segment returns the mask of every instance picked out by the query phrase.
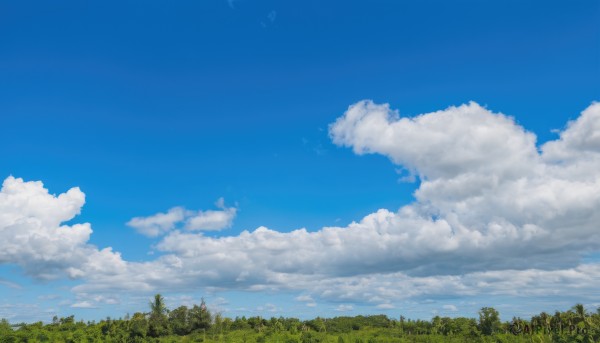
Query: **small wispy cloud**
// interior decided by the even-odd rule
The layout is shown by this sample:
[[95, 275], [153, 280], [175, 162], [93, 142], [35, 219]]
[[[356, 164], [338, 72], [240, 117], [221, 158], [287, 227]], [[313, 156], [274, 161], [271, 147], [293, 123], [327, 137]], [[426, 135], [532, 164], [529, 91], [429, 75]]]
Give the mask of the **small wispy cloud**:
[[277, 17], [277, 12], [274, 10], [272, 10], [267, 14], [266, 19], [266, 20], [260, 22], [261, 26], [264, 28], [265, 28], [274, 23]]
[[353, 310], [353, 305], [341, 304], [334, 310], [341, 312], [348, 312]]
[[309, 295], [300, 295], [295, 298], [295, 300], [303, 302], [314, 302], [314, 299]]
[[176, 224], [184, 220], [185, 216], [185, 209], [181, 207], [173, 207], [165, 213], [159, 213], [146, 217], [134, 217], [125, 224], [132, 227], [142, 234], [151, 237], [155, 237], [174, 229]]
[[443, 305], [442, 308], [447, 311], [453, 312], [457, 312], [458, 310], [458, 309], [455, 305], [447, 304], [448, 305]]
[[92, 309], [98, 308], [95, 305], [89, 301], [83, 301], [72, 304], [70, 307], [73, 308]]
[[5, 279], [0, 278], [0, 285], [5, 286], [9, 288], [18, 289], [22, 289], [22, 288], [19, 284], [9, 281]]
[[276, 312], [279, 310], [277, 306], [271, 303], [268, 303], [263, 306], [259, 306], [257, 307], [257, 311], [262, 312], [264, 311], [269, 312]]
[[140, 233], [149, 237], [155, 237], [168, 232], [176, 228], [178, 224], [182, 224], [185, 229], [191, 231], [217, 231], [231, 226], [238, 210], [234, 207], [226, 207], [223, 198], [219, 198], [215, 204], [219, 210], [194, 211], [188, 210], [182, 207], [174, 207], [165, 213], [159, 213], [146, 217], [135, 217], [125, 224], [132, 227]]
[[48, 294], [44, 295], [41, 295], [37, 297], [40, 300], [55, 300], [61, 298], [61, 296], [56, 294]]

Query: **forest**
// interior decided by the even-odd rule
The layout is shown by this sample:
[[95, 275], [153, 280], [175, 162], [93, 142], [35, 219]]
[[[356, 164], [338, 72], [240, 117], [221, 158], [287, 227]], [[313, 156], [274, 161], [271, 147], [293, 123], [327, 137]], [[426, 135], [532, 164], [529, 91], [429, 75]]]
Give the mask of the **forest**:
[[212, 314], [202, 299], [201, 305], [194, 305], [190, 308], [183, 306], [171, 310], [166, 307], [164, 298], [158, 293], [149, 304], [146, 312], [139, 312], [116, 319], [107, 318], [98, 322], [77, 321], [73, 316], [59, 318], [55, 316], [50, 323], [11, 323], [5, 319], [0, 320], [0, 342], [62, 342], [66, 343], [93, 342], [195, 342], [218, 343], [371, 343], [420, 342], [600, 342], [600, 307], [594, 312], [587, 311], [582, 304], [577, 304], [567, 311], [557, 311], [552, 314], [543, 312], [528, 319], [514, 317], [509, 321], [502, 322], [498, 311], [491, 307], [481, 308], [476, 318], [434, 316], [431, 320], [412, 320], [404, 317], [390, 318], [386, 315], [348, 316], [302, 320], [295, 318], [263, 318], [259, 316], [228, 318], [218, 313]]

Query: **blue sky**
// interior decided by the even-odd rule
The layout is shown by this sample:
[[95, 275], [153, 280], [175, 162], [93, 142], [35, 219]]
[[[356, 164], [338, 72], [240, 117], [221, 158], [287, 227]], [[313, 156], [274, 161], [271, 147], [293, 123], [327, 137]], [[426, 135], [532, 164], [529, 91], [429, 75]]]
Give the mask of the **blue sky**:
[[[94, 319], [144, 310], [150, 295], [160, 291], [171, 307], [196, 302], [204, 295], [215, 310], [228, 315], [311, 316], [382, 312], [394, 317], [430, 318], [435, 313], [474, 316], [481, 306], [497, 306], [504, 317], [567, 308], [576, 302], [600, 306], [600, 298], [587, 286], [599, 280], [597, 226], [593, 225], [599, 202], [593, 191], [598, 184], [597, 106], [591, 104], [600, 99], [600, 6], [594, 1], [160, 1], [83, 3], [79, 1], [37, 2], [0, 2], [0, 179], [15, 185], [22, 197], [0, 197], [0, 208], [8, 219], [0, 219], [0, 232], [9, 251], [0, 256], [0, 316], [12, 320], [48, 320], [55, 314]], [[466, 204], [476, 214], [466, 215], [463, 208], [448, 204], [453, 197], [444, 193], [460, 179], [467, 186], [479, 187], [472, 175], [498, 175], [503, 190], [516, 186], [504, 176], [518, 174], [526, 185], [541, 187], [539, 202], [549, 206], [514, 215], [500, 200], [504, 191], [493, 188], [480, 195], [488, 204], [453, 199], [453, 204]], [[414, 243], [416, 252], [388, 237], [405, 233], [411, 239], [421, 239], [422, 225], [447, 225], [464, 242], [439, 250]], [[249, 264], [234, 277], [228, 274], [233, 266], [210, 255], [208, 246], [238, 253], [240, 265]], [[58, 220], [70, 226], [88, 222], [92, 231], [77, 241], [57, 236]], [[584, 278], [563, 279], [562, 293], [544, 289], [534, 281], [575, 270]], [[493, 237], [495, 225], [516, 230], [514, 240], [473, 243], [474, 232]], [[392, 221], [389, 236], [362, 222], [363, 217], [378, 213]], [[404, 128], [391, 125], [395, 117], [410, 118], [420, 116], [449, 127], [436, 133], [435, 128], [415, 119]], [[76, 193], [68, 204], [40, 195], [44, 189], [57, 196], [79, 186], [85, 205]], [[242, 231], [254, 232], [259, 227], [269, 228], [260, 240], [264, 250], [251, 248]], [[331, 238], [323, 227], [339, 227], [327, 256], [309, 248]], [[283, 244], [299, 258], [272, 268], [286, 258], [269, 244]], [[479, 125], [497, 141], [475, 135], [467, 146], [461, 140]], [[408, 206], [421, 221], [413, 231], [407, 229], [407, 214], [399, 210]], [[517, 286], [501, 285], [509, 280], [504, 273], [517, 276], [529, 293], [519, 294]], [[424, 285], [421, 292], [385, 292], [400, 285]], [[49, 235], [41, 247], [19, 235]], [[140, 282], [134, 286], [124, 281], [138, 267]], [[115, 257], [124, 269], [106, 271]], [[501, 258], [508, 250], [518, 258], [510, 263]], [[353, 257], [376, 256], [357, 266]], [[490, 258], [473, 264], [473, 258], [487, 252]], [[304, 227], [308, 233], [296, 236], [285, 234]], [[359, 235], [373, 228], [378, 234], [364, 237]], [[173, 282], [161, 282], [147, 275], [158, 275]], [[516, 203], [528, 193], [512, 193]], [[362, 251], [360, 241], [375, 237]], [[114, 255], [96, 253], [110, 246]], [[95, 260], [81, 266], [81, 255]], [[172, 214], [158, 224], [157, 214]], [[383, 112], [389, 123], [375, 121]], [[557, 204], [543, 197], [567, 199]], [[336, 295], [328, 288], [349, 289]], [[559, 218], [547, 217], [549, 212], [565, 215]], [[570, 227], [567, 218], [580, 218]], [[572, 241], [549, 237], [573, 237]]]

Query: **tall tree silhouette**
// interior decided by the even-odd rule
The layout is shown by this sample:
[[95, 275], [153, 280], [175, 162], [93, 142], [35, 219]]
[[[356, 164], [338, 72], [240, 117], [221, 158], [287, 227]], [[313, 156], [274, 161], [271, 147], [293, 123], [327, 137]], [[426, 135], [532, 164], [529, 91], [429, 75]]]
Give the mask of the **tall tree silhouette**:
[[169, 334], [169, 329], [167, 315], [166, 315], [168, 311], [165, 304], [164, 299], [161, 294], [156, 294], [153, 301], [149, 303], [151, 311], [150, 310], [149, 325], [149, 334], [153, 337], [157, 337]]
[[212, 318], [210, 313], [203, 298], [202, 297], [200, 306], [194, 305], [189, 312], [189, 318], [191, 325], [192, 330], [197, 331], [202, 331], [210, 328], [212, 322]]

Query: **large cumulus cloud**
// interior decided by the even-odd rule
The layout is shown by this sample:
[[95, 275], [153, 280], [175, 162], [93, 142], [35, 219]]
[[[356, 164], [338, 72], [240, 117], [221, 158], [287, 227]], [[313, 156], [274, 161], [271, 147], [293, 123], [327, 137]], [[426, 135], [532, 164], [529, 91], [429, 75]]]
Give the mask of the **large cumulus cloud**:
[[0, 263], [16, 264], [32, 277], [39, 279], [53, 279], [66, 276], [73, 278], [81, 277], [94, 272], [109, 274], [121, 272], [124, 264], [119, 254], [108, 248], [101, 250], [87, 243], [92, 232], [90, 224], [60, 225], [76, 216], [85, 202], [85, 194], [78, 188], [72, 188], [65, 193], [56, 196], [48, 193], [41, 182], [27, 182], [11, 176], [4, 180], [0, 194]]
[[523, 269], [524, 265], [549, 269], [576, 265], [582, 253], [600, 249], [600, 231], [597, 224], [600, 220], [600, 120], [600, 104], [593, 104], [588, 108], [560, 134], [560, 138], [542, 145], [539, 153], [535, 143], [535, 136], [515, 123], [514, 119], [500, 114], [495, 114], [474, 103], [409, 118], [402, 118], [387, 105], [377, 105], [367, 100], [354, 105], [330, 127], [330, 134], [335, 144], [352, 147], [357, 154], [378, 153], [411, 170], [420, 177], [421, 183], [415, 194], [416, 202], [403, 209], [395, 215], [398, 221], [397, 230], [403, 231], [404, 212], [408, 208], [420, 219], [442, 221], [447, 224], [452, 233], [450, 238], [441, 231], [433, 235], [439, 251], [447, 247], [453, 251], [450, 258], [468, 257], [469, 261], [461, 261], [459, 265], [482, 270], [512, 268]]
[[[85, 280], [73, 290], [81, 294], [93, 294], [117, 290], [184, 291], [202, 287], [217, 290], [296, 290], [315, 297], [340, 301], [362, 301], [390, 309], [389, 301], [433, 295], [542, 295], [571, 294], [575, 290], [590, 300], [600, 279], [600, 263], [582, 263], [583, 256], [600, 251], [600, 104], [591, 104], [575, 121], [568, 123], [557, 139], [538, 146], [535, 135], [517, 124], [513, 118], [492, 112], [474, 103], [407, 118], [385, 105], [362, 101], [353, 105], [330, 126], [330, 136], [335, 144], [352, 148], [356, 154], [375, 153], [389, 157], [392, 162], [409, 170], [420, 180], [414, 202], [396, 210], [382, 209], [344, 227], [326, 227], [312, 233], [304, 229], [282, 232], [263, 227], [234, 236], [211, 237], [173, 227], [170, 220], [153, 222], [157, 233], [167, 233], [156, 246], [162, 256], [149, 262], [124, 262], [114, 253], [85, 245], [91, 231], [88, 226], [72, 226], [69, 247], [76, 254], [83, 251], [106, 255], [98, 260], [107, 261], [113, 258], [118, 268], [109, 269], [103, 262], [96, 265], [96, 273], [84, 272], [92, 266], [51, 253], [44, 257], [66, 269], [70, 262]], [[65, 213], [48, 221], [41, 212], [33, 215], [35, 220], [47, 223], [28, 227], [31, 233], [35, 227], [53, 233], [61, 228], [57, 224], [76, 214], [83, 203], [76, 189], [64, 200]], [[32, 263], [19, 262], [20, 250], [2, 259], [17, 263], [32, 271]], [[32, 183], [31, 187], [44, 194], [41, 184]], [[177, 222], [185, 217], [172, 211]], [[50, 241], [58, 246], [64, 242]]]
[[[556, 287], [570, 293], [575, 289], [588, 295], [600, 277], [599, 264], [581, 264], [582, 255], [600, 250], [599, 210], [600, 206], [600, 150], [597, 143], [600, 105], [593, 104], [574, 122], [569, 123], [558, 139], [537, 147], [535, 135], [517, 124], [513, 118], [492, 112], [474, 103], [404, 119], [388, 106], [363, 101], [353, 105], [329, 127], [334, 144], [351, 147], [357, 154], [374, 153], [388, 156], [393, 163], [407, 168], [421, 180], [414, 202], [395, 211], [382, 209], [344, 227], [326, 227], [313, 233], [302, 229], [289, 232], [281, 232], [262, 227], [239, 235], [216, 238], [178, 231], [171, 232], [156, 247], [165, 254], [161, 259], [139, 267], [162, 271], [167, 277], [161, 280], [163, 287], [187, 288], [200, 285], [220, 289], [238, 289], [259, 290], [295, 289], [336, 300], [353, 300], [377, 303], [414, 296], [493, 294], [556, 294]], [[80, 289], [135, 282], [151, 288], [157, 283], [140, 273], [124, 282], [101, 281], [103, 285], [91, 282]]]
[[[583, 254], [600, 250], [600, 231], [597, 225], [600, 221], [600, 165], [597, 158], [600, 150], [590, 142], [598, 130], [581, 129], [597, 122], [600, 105], [593, 104], [562, 132], [559, 139], [545, 144], [538, 151], [535, 135], [516, 124], [513, 118], [492, 112], [474, 103], [404, 119], [387, 106], [363, 101], [354, 105], [329, 128], [334, 143], [351, 147], [357, 153], [379, 153], [387, 156], [395, 163], [410, 169], [419, 176], [421, 183], [415, 194], [416, 201], [395, 211], [383, 209], [345, 227], [327, 227], [313, 233], [302, 229], [284, 233], [262, 227], [252, 232], [244, 232], [239, 236], [215, 238], [178, 232], [168, 235], [157, 247], [164, 252], [178, 258], [184, 270], [202, 270], [207, 279], [218, 285], [282, 284], [287, 275], [317, 275], [321, 278], [329, 278], [398, 272], [417, 277], [448, 275], [493, 271], [538, 269], [547, 271], [576, 268]], [[554, 151], [577, 149], [565, 158], [549, 157], [550, 146]], [[581, 160], [574, 157], [579, 148], [570, 137], [587, 142]], [[585, 164], [586, 172], [573, 174], [565, 172], [574, 165]]]

